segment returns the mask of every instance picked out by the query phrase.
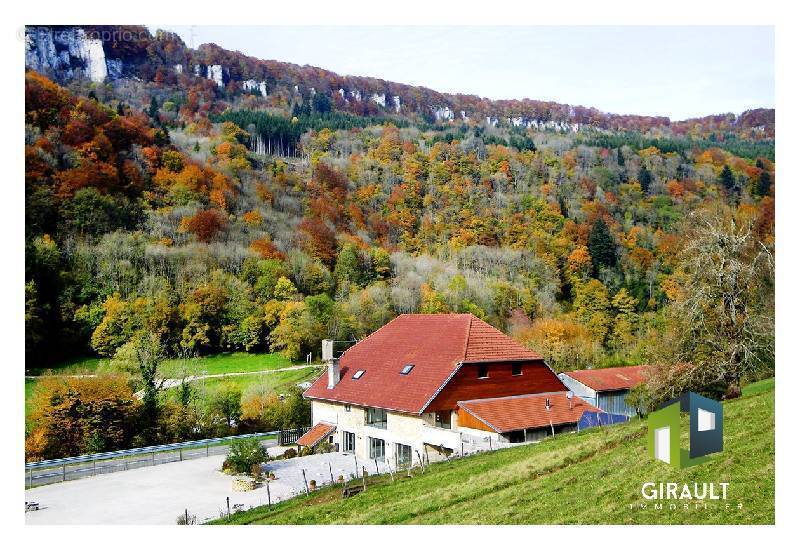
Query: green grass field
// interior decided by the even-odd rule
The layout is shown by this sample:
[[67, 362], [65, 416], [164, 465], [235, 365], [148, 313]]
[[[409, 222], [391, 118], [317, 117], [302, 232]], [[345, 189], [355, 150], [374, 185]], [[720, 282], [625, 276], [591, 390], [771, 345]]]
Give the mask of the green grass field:
[[93, 374], [102, 365], [108, 362], [108, 359], [104, 359], [93, 357], [84, 357], [80, 358], [75, 358], [47, 366], [36, 367], [26, 370], [26, 375], [36, 376], [45, 375], [64, 375], [87, 374]]
[[313, 380], [322, 372], [320, 366], [296, 370], [268, 373], [221, 377], [195, 381], [191, 384], [200, 391], [204, 383], [206, 392], [212, 393], [222, 386], [228, 384], [232, 384], [239, 388], [244, 393], [254, 388], [259, 388], [269, 392], [285, 393], [297, 384], [301, 382]]
[[[272, 510], [262, 507], [233, 515], [229, 520], [218, 520], [211, 523], [314, 524], [764, 524], [773, 524], [775, 487], [774, 466], [774, 380], [752, 384], [742, 398], [724, 403], [725, 449], [705, 463], [681, 471], [649, 458], [646, 447], [646, 425], [640, 421], [564, 435], [539, 443], [431, 465], [424, 474], [392, 481], [386, 476], [371, 478], [367, 492], [342, 500], [340, 487], [328, 488], [278, 504]], [[729, 482], [727, 501], [707, 501], [707, 509], [695, 509], [695, 501], [677, 501], [677, 509], [671, 510], [667, 500], [660, 511], [641, 496], [642, 483], [651, 482]]]
[[234, 353], [223, 353], [186, 360], [172, 359], [164, 362], [161, 368], [166, 376], [179, 375], [184, 370], [192, 374], [201, 375], [204, 371], [208, 374], [220, 374], [236, 372], [254, 372], [292, 366], [291, 361], [276, 353], [252, 353], [238, 352]]
[[[164, 362], [161, 371], [164, 377], [179, 377], [184, 373], [189, 375], [237, 373], [272, 370], [292, 366], [291, 362], [278, 353], [223, 353], [186, 360], [171, 359]], [[206, 391], [211, 392], [224, 383], [231, 382], [245, 392], [252, 386], [263, 386], [269, 390], [284, 393], [290, 388], [298, 383], [316, 378], [320, 371], [318, 367], [291, 371], [205, 379]], [[102, 367], [107, 364], [108, 360], [99, 358], [76, 358], [49, 366], [30, 369], [25, 374], [31, 376], [56, 376], [94, 374]], [[25, 378], [25, 391], [26, 418], [30, 401], [38, 380]], [[197, 380], [194, 384], [200, 389], [202, 382]]]
[[753, 383], [745, 386], [742, 388], [742, 392], [743, 396], [747, 396], [765, 392], [770, 391], [774, 392], [775, 384], [775, 378], [768, 378]]

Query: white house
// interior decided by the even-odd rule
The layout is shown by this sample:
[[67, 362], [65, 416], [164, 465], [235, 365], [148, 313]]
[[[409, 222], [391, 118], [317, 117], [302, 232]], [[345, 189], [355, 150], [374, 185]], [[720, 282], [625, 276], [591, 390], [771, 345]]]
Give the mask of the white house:
[[[534, 440], [533, 430], [547, 429], [557, 433], [566, 424], [572, 424], [589, 405], [566, 399], [567, 389], [538, 353], [526, 348], [471, 314], [439, 314], [435, 315], [401, 315], [336, 357], [331, 341], [323, 341], [323, 358], [328, 364], [327, 370], [303, 395], [312, 401], [313, 428], [298, 440], [298, 444], [313, 447], [326, 438], [343, 452], [351, 452], [363, 460], [384, 460], [398, 466], [425, 458], [432, 461], [452, 454], [477, 450], [478, 444], [486, 447]], [[544, 399], [501, 399], [513, 396], [527, 397], [548, 394]], [[507, 412], [518, 420], [510, 422], [499, 421]], [[532, 414], [517, 415], [521, 404]]]

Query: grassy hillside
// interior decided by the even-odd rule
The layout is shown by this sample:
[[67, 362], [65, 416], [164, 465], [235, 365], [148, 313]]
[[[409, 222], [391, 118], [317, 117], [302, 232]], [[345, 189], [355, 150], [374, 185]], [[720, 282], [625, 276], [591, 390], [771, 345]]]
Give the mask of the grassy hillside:
[[[557, 439], [433, 465], [422, 475], [393, 482], [387, 478], [374, 478], [365, 493], [342, 501], [339, 488], [323, 489], [308, 497], [299, 497], [280, 504], [271, 511], [263, 507], [233, 515], [229, 523], [300, 524], [394, 524], [398, 523], [455, 524], [774, 524], [774, 382], [763, 382], [750, 388], [744, 397], [724, 404], [725, 450], [708, 462], [685, 470], [678, 470], [649, 458], [646, 447], [646, 425], [640, 422], [561, 436]], [[641, 497], [642, 483], [668, 481], [681, 483], [728, 482], [728, 507], [709, 500], [707, 509], [684, 508], [656, 510]], [[646, 509], [638, 509], [644, 501], [649, 504]]]

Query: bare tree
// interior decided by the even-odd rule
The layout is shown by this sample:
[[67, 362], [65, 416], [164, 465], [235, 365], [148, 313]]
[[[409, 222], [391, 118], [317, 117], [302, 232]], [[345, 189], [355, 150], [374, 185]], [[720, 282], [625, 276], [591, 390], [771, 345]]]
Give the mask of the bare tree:
[[670, 360], [672, 374], [667, 378], [674, 394], [687, 389], [705, 389], [722, 386], [726, 398], [740, 395], [742, 378], [774, 370], [774, 254], [773, 245], [760, 241], [753, 218], [732, 214], [727, 208], [716, 212], [701, 212], [690, 217], [687, 245], [683, 252], [678, 272], [683, 282], [683, 293], [669, 308], [676, 327]]

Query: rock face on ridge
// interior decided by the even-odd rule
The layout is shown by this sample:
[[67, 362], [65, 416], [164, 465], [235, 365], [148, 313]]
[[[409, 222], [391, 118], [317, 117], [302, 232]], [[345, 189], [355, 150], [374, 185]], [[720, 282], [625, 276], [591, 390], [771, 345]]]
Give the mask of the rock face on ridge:
[[107, 59], [102, 39], [94, 36], [79, 27], [54, 27], [34, 26], [25, 28], [25, 44], [26, 66], [44, 74], [53, 74], [63, 79], [73, 78], [81, 74], [94, 82], [101, 82], [108, 78], [119, 78], [122, 73], [122, 61], [117, 59]]

